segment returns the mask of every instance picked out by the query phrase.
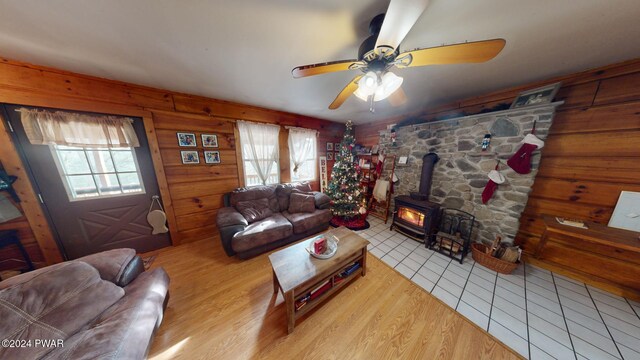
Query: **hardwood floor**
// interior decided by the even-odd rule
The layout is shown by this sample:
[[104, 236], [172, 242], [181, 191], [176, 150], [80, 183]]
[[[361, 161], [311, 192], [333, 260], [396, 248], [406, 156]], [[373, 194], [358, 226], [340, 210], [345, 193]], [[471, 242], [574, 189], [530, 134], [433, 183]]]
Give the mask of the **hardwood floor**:
[[205, 240], [160, 250], [152, 268], [163, 266], [171, 278], [170, 292], [171, 297], [163, 322], [156, 335], [149, 354], [150, 359], [399, 359], [517, 359], [521, 357], [497, 340], [383, 263], [373, 256], [369, 256], [367, 276], [356, 280], [297, 323], [294, 333], [288, 335], [282, 294], [273, 295], [271, 268], [266, 254], [244, 261], [226, 257], [218, 240]]

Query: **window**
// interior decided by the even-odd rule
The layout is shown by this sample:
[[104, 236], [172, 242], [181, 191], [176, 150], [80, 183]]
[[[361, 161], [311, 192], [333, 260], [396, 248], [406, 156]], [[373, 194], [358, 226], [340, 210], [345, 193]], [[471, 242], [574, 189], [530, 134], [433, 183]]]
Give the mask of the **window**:
[[318, 131], [300, 128], [289, 128], [289, 140], [288, 142], [290, 154], [290, 162], [291, 180], [295, 182], [309, 180], [315, 180], [316, 176], [317, 132]]
[[240, 139], [244, 170], [245, 186], [251, 186], [275, 184], [279, 183], [279, 147], [278, 140], [280, 127], [276, 125], [262, 124], [238, 120], [237, 123]]
[[136, 193], [144, 193], [144, 187], [138, 165], [133, 148], [128, 147], [110, 148], [89, 148], [52, 145], [51, 149], [59, 172], [71, 201], [99, 197], [125, 195]]

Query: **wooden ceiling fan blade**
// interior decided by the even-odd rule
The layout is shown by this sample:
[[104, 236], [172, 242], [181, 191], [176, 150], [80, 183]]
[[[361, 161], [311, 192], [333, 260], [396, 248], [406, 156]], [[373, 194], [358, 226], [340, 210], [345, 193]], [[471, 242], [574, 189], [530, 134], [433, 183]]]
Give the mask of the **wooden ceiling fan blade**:
[[384, 21], [377, 39], [375, 47], [392, 48], [392, 52], [397, 48], [417, 21], [428, 5], [429, 0], [391, 0], [387, 11], [385, 15]]
[[397, 107], [402, 105], [406, 103], [407, 101], [406, 93], [403, 91], [402, 87], [400, 87], [388, 97], [389, 102], [393, 107]]
[[363, 62], [353, 59], [351, 60], [344, 60], [329, 62], [300, 66], [296, 67], [292, 70], [292, 74], [294, 78], [298, 78], [312, 76], [326, 73], [344, 71], [348, 70], [357, 69], [361, 67], [367, 65]]
[[449, 64], [470, 63], [481, 63], [492, 59], [499, 54], [507, 42], [503, 39], [488, 40], [466, 43], [442, 46], [409, 51], [399, 54], [396, 60], [396, 66], [400, 68], [433, 65]]
[[340, 107], [358, 88], [358, 82], [362, 77], [362, 75], [359, 75], [352, 79], [350, 83], [346, 85], [343, 89], [329, 106], [329, 109], [334, 110]]

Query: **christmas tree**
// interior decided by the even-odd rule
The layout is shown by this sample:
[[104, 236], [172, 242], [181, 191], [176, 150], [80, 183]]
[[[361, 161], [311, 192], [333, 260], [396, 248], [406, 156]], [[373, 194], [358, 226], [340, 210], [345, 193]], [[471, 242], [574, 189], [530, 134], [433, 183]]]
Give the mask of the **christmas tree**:
[[366, 212], [360, 180], [361, 175], [354, 152], [355, 138], [353, 134], [353, 127], [351, 121], [346, 122], [346, 128], [344, 136], [341, 142], [339, 151], [336, 155], [330, 179], [326, 193], [332, 199], [331, 204], [331, 210], [334, 217], [331, 224], [338, 226], [344, 225], [350, 228], [362, 227], [365, 223], [363, 216]]

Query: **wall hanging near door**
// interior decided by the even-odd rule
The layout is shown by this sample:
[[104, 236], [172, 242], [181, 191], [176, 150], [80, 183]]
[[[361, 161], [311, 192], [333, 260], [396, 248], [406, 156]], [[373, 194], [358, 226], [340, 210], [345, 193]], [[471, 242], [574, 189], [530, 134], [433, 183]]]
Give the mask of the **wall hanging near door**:
[[[154, 235], [168, 232], [168, 229], [166, 225], [166, 215], [157, 195], [153, 195], [151, 203], [147, 217], [147, 221], [153, 227], [152, 234]], [[152, 210], [155, 203], [160, 209]]]
[[0, 191], [7, 191], [15, 202], [20, 202], [20, 199], [17, 194], [12, 185], [17, 179], [17, 178], [18, 177], [9, 175], [2, 169], [0, 169]]

